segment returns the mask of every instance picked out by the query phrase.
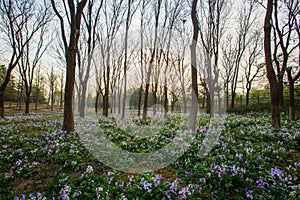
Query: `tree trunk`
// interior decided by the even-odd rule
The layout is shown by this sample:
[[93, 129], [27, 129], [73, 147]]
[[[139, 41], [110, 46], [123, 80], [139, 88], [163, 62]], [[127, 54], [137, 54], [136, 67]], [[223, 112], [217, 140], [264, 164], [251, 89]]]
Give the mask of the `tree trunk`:
[[26, 94], [26, 98], [25, 109], [25, 113], [26, 115], [29, 114], [30, 100], [30, 94]]
[[187, 113], [187, 105], [186, 94], [184, 90], [182, 96], [183, 94], [183, 113]]
[[168, 112], [168, 98], [167, 83], [167, 79], [165, 74], [165, 79], [164, 94], [164, 117], [166, 117]]
[[294, 81], [289, 81], [289, 117], [290, 121], [295, 121], [295, 111], [294, 98], [295, 100], [294, 95]]
[[196, 48], [198, 37], [199, 32], [199, 28], [197, 16], [197, 4], [198, 0], [193, 0], [192, 5], [191, 15], [193, 26], [193, 37], [192, 42], [190, 47], [191, 57], [191, 71], [192, 91], [192, 100], [190, 112], [189, 125], [189, 129], [193, 131], [196, 127], [196, 121], [198, 109], [198, 87], [197, 78], [198, 80], [197, 73], [197, 65]]
[[63, 105], [63, 74], [62, 72], [61, 81], [60, 95], [60, 111], [63, 107], [62, 108]]
[[211, 101], [210, 98], [211, 100], [210, 93], [211, 92], [207, 92], [206, 95], [206, 113], [209, 114], [211, 113]]
[[39, 109], [38, 108], [39, 100], [39, 88], [37, 88], [36, 93], [36, 99], [35, 110]]
[[157, 103], [157, 95], [158, 85], [159, 84], [155, 83], [153, 94], [153, 114], [155, 117], [157, 110], [157, 105], [156, 107]]
[[73, 103], [72, 98], [73, 100], [73, 95], [75, 79], [76, 56], [76, 50], [75, 48], [67, 51], [67, 65], [66, 82], [65, 86], [64, 105], [64, 112], [63, 129], [69, 133], [73, 131], [74, 131], [74, 124]]
[[55, 110], [54, 109], [54, 90], [52, 87], [51, 96], [51, 111]]
[[279, 100], [280, 110], [283, 109], [284, 103], [283, 92], [284, 88], [283, 81], [283, 77], [279, 79], [278, 78], [279, 90]]
[[108, 117], [108, 106], [109, 108], [108, 101], [109, 101], [108, 94], [108, 88], [105, 88], [105, 92], [103, 96], [103, 116]]
[[142, 95], [142, 91], [143, 87], [141, 83], [139, 93], [138, 106], [138, 116], [140, 116], [141, 109]]
[[97, 91], [96, 94], [95, 107], [95, 113], [99, 112], [98, 111], [98, 107], [99, 93], [101, 93]]
[[248, 107], [249, 103], [249, 99], [250, 89], [247, 88], [246, 93], [246, 104]]
[[272, 25], [271, 25], [273, 5], [273, 0], [268, 0], [266, 14], [264, 24], [264, 48], [266, 65], [267, 75], [270, 85], [271, 106], [272, 124], [273, 128], [280, 128], [280, 110], [279, 99], [280, 93], [279, 86], [273, 66], [272, 62], [271, 45], [271, 29]]
[[81, 104], [81, 98], [82, 94], [81, 96], [82, 90], [80, 85], [82, 84], [79, 83], [77, 94], [77, 111], [80, 112]]
[[233, 90], [232, 92], [231, 101], [231, 108], [234, 108], [235, 104], [235, 98], [236, 94]]
[[85, 117], [85, 112], [86, 96], [87, 86], [87, 82], [83, 82], [81, 97], [80, 105], [81, 103], [80, 107], [79, 112], [80, 110], [79, 114], [80, 112], [80, 117], [83, 118]]
[[4, 118], [4, 98], [5, 88], [4, 87], [0, 87], [0, 114], [1, 118]]

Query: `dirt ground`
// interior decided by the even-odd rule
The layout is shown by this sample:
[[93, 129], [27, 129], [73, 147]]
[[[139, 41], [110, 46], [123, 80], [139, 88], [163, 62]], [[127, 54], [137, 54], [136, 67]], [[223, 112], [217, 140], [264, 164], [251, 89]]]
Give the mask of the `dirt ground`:
[[[25, 104], [21, 104], [21, 106], [20, 106], [15, 102], [5, 102], [4, 106], [5, 114], [6, 115], [23, 114], [25, 111]], [[30, 113], [47, 113], [51, 112], [51, 106], [49, 106], [46, 104], [39, 104], [37, 107], [37, 109], [35, 109], [35, 103], [31, 103], [29, 109], [30, 107]], [[63, 111], [63, 107], [61, 110], [59, 105], [55, 105], [53, 108], [53, 112]]]

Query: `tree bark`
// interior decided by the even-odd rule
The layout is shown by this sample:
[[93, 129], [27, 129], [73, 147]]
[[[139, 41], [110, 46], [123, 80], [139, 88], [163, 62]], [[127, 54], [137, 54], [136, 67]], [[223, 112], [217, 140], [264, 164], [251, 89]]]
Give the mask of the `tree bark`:
[[1, 118], [4, 118], [4, 98], [5, 88], [1, 87], [0, 88], [0, 112]]
[[26, 115], [29, 114], [30, 106], [30, 94], [26, 94], [26, 98], [25, 109], [25, 113]]
[[69, 11], [70, 9], [70, 14], [69, 18], [71, 18], [69, 43], [67, 42], [64, 22], [64, 18], [62, 17], [55, 4], [54, 0], [50, 0], [55, 13], [60, 20], [61, 32], [62, 37], [65, 49], [65, 55], [67, 64], [66, 81], [65, 87], [64, 104], [64, 113], [63, 126], [63, 130], [69, 133], [74, 131], [74, 125], [73, 102], [73, 97], [75, 78], [76, 59], [77, 49], [79, 37], [82, 13], [85, 6], [88, 0], [81, 0], [79, 3], [77, 0], [77, 4], [76, 8], [73, 0], [68, 1]]
[[266, 14], [264, 24], [264, 47], [266, 66], [267, 73], [267, 77], [269, 81], [270, 87], [271, 107], [272, 122], [272, 126], [275, 128], [280, 128], [280, 110], [279, 99], [280, 93], [279, 86], [273, 66], [272, 62], [271, 43], [271, 29], [272, 25], [271, 24], [273, 8], [273, 0], [268, 0]]
[[[297, 74], [293, 77], [292, 74], [292, 68], [287, 68], [287, 72], [289, 84], [289, 117], [290, 121], [295, 121], [295, 104], [294, 89], [294, 85], [296, 80], [299, 79], [300, 75], [300, 68]], [[299, 64], [300, 62], [300, 46], [299, 48]]]
[[143, 87], [141, 83], [139, 91], [138, 107], [138, 116], [140, 116], [141, 110], [142, 95], [142, 91]]
[[190, 47], [191, 57], [191, 67], [192, 87], [192, 102], [190, 110], [189, 127], [190, 130], [194, 130], [196, 127], [196, 121], [198, 109], [198, 96], [197, 69], [197, 68], [196, 47], [198, 38], [199, 30], [199, 28], [197, 16], [197, 4], [198, 0], [193, 0], [192, 5], [191, 15], [193, 26], [193, 39]]
[[248, 107], [249, 103], [249, 99], [250, 89], [247, 89], [246, 92], [246, 104]]
[[65, 86], [64, 105], [64, 115], [63, 126], [63, 130], [67, 131], [68, 133], [74, 131], [74, 117], [72, 100], [75, 80], [75, 76], [76, 56], [76, 49], [68, 49], [67, 52], [67, 65], [66, 82]]
[[290, 121], [295, 121], [295, 107], [294, 98], [295, 100], [294, 95], [294, 83], [293, 81], [289, 81], [289, 117]]
[[144, 102], [142, 120], [145, 121], [146, 121], [147, 117], [148, 101], [149, 92], [150, 82], [150, 78], [152, 71], [155, 55], [156, 51], [157, 35], [158, 29], [158, 25], [162, 0], [157, 0], [157, 12], [155, 18], [155, 30], [154, 39], [154, 43], [148, 69], [146, 77], [146, 81], [144, 98]]

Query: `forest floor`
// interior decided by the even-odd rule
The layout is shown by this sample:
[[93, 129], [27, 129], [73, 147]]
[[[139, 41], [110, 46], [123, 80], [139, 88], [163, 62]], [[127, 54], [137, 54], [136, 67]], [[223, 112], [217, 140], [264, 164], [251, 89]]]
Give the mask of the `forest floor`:
[[[96, 120], [91, 123], [90, 119], [95, 119], [95, 115], [88, 116], [86, 120], [81, 120], [76, 114], [76, 131], [72, 133], [61, 132], [62, 122], [62, 112], [52, 112], [42, 107], [38, 111], [26, 116], [8, 109], [9, 117], [0, 120], [0, 142], [1, 146], [0, 155], [0, 199], [127, 199], [293, 199], [300, 199], [300, 122], [299, 118], [294, 122], [289, 122], [287, 116], [282, 116], [282, 128], [278, 130], [271, 129], [269, 113], [253, 113], [242, 115], [228, 114], [216, 142], [207, 156], [201, 156], [201, 150], [212, 131], [209, 118], [205, 115], [198, 118], [198, 127], [190, 141], [186, 150], [178, 158], [168, 165], [148, 172], [140, 173], [139, 169], [128, 171], [124, 170], [129, 163], [123, 158], [119, 158], [115, 155], [111, 160], [121, 163], [115, 167], [110, 167], [113, 163], [108, 163], [105, 157], [98, 158], [90, 147], [97, 144], [97, 136], [101, 133], [119, 148], [134, 153], [149, 153], [154, 152], [173, 142], [178, 132], [188, 133], [180, 127], [186, 116], [171, 115], [164, 119], [158, 116], [149, 118], [147, 123], [143, 123], [136, 117], [126, 124], [120, 124], [117, 119], [97, 116]], [[153, 133], [141, 137], [137, 135], [129, 134], [129, 130], [145, 130]], [[95, 130], [92, 135], [85, 135], [91, 130]], [[83, 141], [83, 135], [91, 137]], [[158, 157], [157, 163], [161, 162]]]

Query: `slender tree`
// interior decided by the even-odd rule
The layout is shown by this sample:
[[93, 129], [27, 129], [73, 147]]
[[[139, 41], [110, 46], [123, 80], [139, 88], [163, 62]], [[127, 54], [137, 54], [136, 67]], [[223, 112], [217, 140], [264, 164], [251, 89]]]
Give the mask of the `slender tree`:
[[[137, 10], [138, 4], [136, 7], [133, 5], [134, 1], [132, 0], [128, 0], [127, 5], [127, 14], [125, 26], [125, 30], [124, 47], [125, 48], [124, 51], [125, 55], [124, 56], [124, 64], [123, 68], [124, 72], [124, 77], [123, 75], [124, 83], [123, 98], [122, 111], [121, 118], [124, 119], [125, 115], [126, 98], [127, 88], [127, 82], [128, 58], [128, 39], [129, 29], [131, 24], [132, 18], [134, 14]], [[140, 3], [140, 1], [139, 0], [138, 5]]]
[[157, 53], [157, 45], [158, 31], [159, 19], [161, 11], [162, 4], [162, 0], [157, 0], [157, 2], [155, 2], [155, 23], [154, 38], [153, 45], [151, 51], [151, 56], [146, 75], [145, 91], [144, 96], [144, 100], [143, 111], [142, 120], [145, 121], [146, 121], [147, 117], [148, 101], [149, 92], [150, 84], [150, 80], [153, 68], [153, 65], [155, 61], [155, 57]]
[[88, 55], [85, 55], [86, 59], [87, 57], [86, 62], [83, 63], [82, 70], [78, 70], [79, 76], [79, 83], [81, 87], [81, 92], [79, 96], [80, 100], [80, 104], [79, 109], [80, 117], [84, 118], [85, 116], [85, 111], [86, 97], [88, 81], [90, 77], [91, 66], [95, 48], [96, 48], [97, 42], [97, 27], [99, 23], [100, 16], [100, 12], [103, 4], [103, 0], [102, 0], [97, 4], [94, 0], [90, 0], [88, 1], [87, 12], [83, 13], [84, 25], [85, 25], [83, 31], [85, 31], [84, 35], [82, 39], [87, 46], [87, 50], [84, 52]]
[[266, 66], [267, 76], [270, 86], [271, 108], [272, 122], [272, 126], [275, 128], [280, 128], [280, 103], [279, 99], [280, 93], [280, 84], [276, 77], [276, 75], [273, 67], [272, 58], [271, 42], [272, 20], [273, 4], [273, 0], [268, 0], [267, 3], [266, 13], [264, 23], [264, 49]]
[[[28, 42], [26, 45], [19, 63], [18, 62], [19, 70], [20, 74], [24, 83], [25, 89], [26, 98], [25, 105], [25, 114], [29, 114], [29, 109], [31, 98], [32, 88], [34, 77], [34, 73], [36, 68], [39, 64], [42, 57], [51, 43], [51, 39], [49, 42], [45, 41], [46, 33], [47, 33], [46, 26], [50, 19], [50, 16], [47, 16], [45, 20], [45, 24], [44, 25], [40, 27], [39, 36], [37, 39], [37, 43], [36, 47], [32, 48], [33, 44], [32, 42]], [[25, 34], [25, 38], [29, 37], [27, 32], [23, 34]], [[31, 55], [33, 55], [33, 59], [31, 59]]]
[[247, 58], [244, 58], [245, 61], [243, 65], [241, 62], [243, 69], [244, 67], [244, 72], [246, 83], [246, 105], [249, 105], [249, 97], [252, 86], [253, 81], [257, 78], [261, 77], [265, 74], [263, 72], [264, 64], [259, 63], [258, 60], [262, 54], [262, 48], [263, 50], [261, 34], [258, 30], [253, 36], [248, 47], [248, 52]]
[[198, 109], [198, 93], [197, 72], [196, 53], [196, 46], [198, 38], [199, 30], [198, 20], [197, 15], [197, 6], [198, 0], [193, 0], [192, 4], [191, 15], [193, 26], [193, 35], [192, 42], [190, 47], [191, 55], [191, 67], [192, 87], [192, 93], [191, 91], [192, 97], [192, 102], [190, 111], [189, 128], [193, 130], [194, 129], [196, 128], [196, 120]]
[[[52, 6], [55, 13], [59, 19], [60, 23], [61, 33], [62, 40], [64, 45], [67, 68], [66, 75], [65, 93], [64, 104], [64, 111], [63, 130], [70, 132], [74, 131], [74, 126], [73, 103], [72, 101], [74, 88], [75, 77], [76, 61], [76, 56], [78, 49], [77, 49], [80, 32], [81, 21], [83, 10], [88, 0], [77, 1], [76, 7], [73, 0], [68, 0], [68, 11], [66, 5], [64, 10], [68, 20], [69, 26], [69, 43], [67, 40], [66, 30], [65, 19], [61, 14], [57, 7], [57, 1], [51, 0]], [[63, 2], [64, 6], [65, 4], [64, 0]]]

